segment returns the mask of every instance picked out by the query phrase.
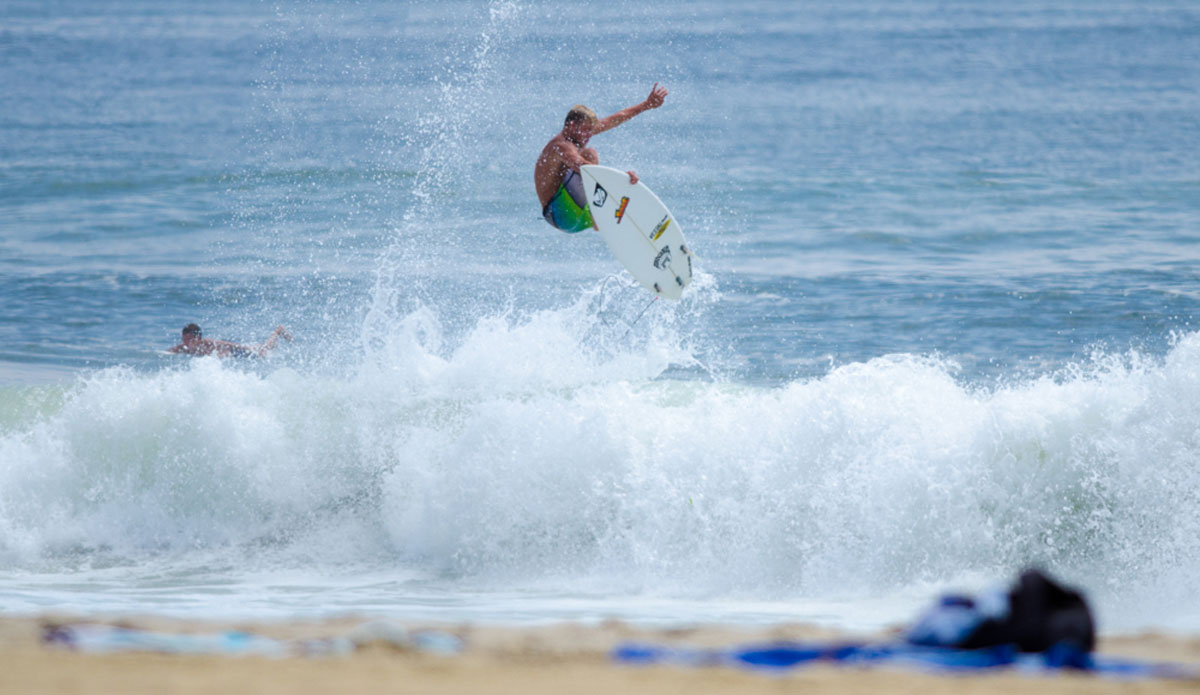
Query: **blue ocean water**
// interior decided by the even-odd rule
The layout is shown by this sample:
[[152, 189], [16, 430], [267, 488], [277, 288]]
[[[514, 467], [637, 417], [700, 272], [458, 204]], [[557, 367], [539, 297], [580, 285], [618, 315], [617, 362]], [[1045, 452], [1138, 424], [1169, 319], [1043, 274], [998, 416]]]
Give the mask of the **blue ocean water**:
[[[1154, 626], [1199, 631], [1200, 507], [1200, 165], [1200, 10], [1191, 2], [745, 2], [617, 2], [612, 10], [530, 0], [404, 2], [7, 2], [0, 9], [0, 608], [260, 615], [366, 612], [511, 621], [607, 617], [680, 621], [811, 621], [866, 628], [901, 620], [939, 589], [1001, 580], [1035, 563], [1088, 590], [1107, 630]], [[644, 99], [655, 81], [671, 89], [665, 105], [594, 139], [603, 163], [636, 170], [677, 215], [697, 256], [697, 280], [677, 305], [634, 287], [596, 235], [561, 235], [541, 221], [531, 174], [536, 155], [575, 102], [608, 114]], [[283, 323], [296, 339], [260, 362], [163, 355], [192, 320], [209, 336], [256, 344]]]

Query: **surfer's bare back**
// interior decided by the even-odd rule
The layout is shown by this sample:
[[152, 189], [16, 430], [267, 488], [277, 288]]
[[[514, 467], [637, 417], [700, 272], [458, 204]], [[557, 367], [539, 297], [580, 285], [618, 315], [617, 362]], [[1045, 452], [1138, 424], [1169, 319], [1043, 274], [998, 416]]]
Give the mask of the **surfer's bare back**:
[[[575, 105], [567, 115], [561, 132], [550, 139], [539, 156], [535, 169], [535, 184], [539, 201], [543, 208], [543, 216], [552, 225], [564, 231], [576, 232], [593, 227], [579, 173], [579, 166], [599, 163], [597, 150], [587, 147], [588, 140], [594, 135], [611, 129], [647, 110], [661, 106], [668, 93], [667, 89], [655, 82], [647, 99], [640, 103], [617, 112], [600, 120], [593, 110], [583, 105]], [[628, 171], [631, 183], [638, 183], [636, 172]]]

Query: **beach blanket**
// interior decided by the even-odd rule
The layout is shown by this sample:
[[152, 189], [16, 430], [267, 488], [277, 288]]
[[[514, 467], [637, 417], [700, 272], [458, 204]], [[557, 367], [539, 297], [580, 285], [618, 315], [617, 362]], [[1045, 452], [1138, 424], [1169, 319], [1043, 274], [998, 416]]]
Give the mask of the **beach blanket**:
[[854, 667], [905, 667], [940, 673], [968, 673], [984, 670], [1007, 669], [1036, 674], [1065, 670], [1123, 678], [1200, 679], [1200, 670], [1190, 665], [1145, 662], [1095, 655], [1095, 625], [1085, 595], [1054, 580], [1044, 572], [1032, 567], [1021, 572], [1011, 586], [991, 588], [974, 595], [946, 594], [921, 613], [898, 641], [886, 643], [842, 643], [820, 644], [782, 643], [709, 650], [634, 644], [620, 645], [611, 656], [620, 663], [731, 666], [776, 671], [821, 663]]
[[687, 666], [728, 666], [777, 673], [808, 666], [829, 665], [859, 668], [876, 667], [899, 667], [944, 674], [964, 674], [1003, 669], [1036, 675], [1062, 671], [1083, 672], [1123, 679], [1200, 679], [1200, 669], [1191, 665], [1141, 661], [1097, 655], [1066, 645], [1056, 645], [1042, 652], [1022, 653], [1014, 644], [976, 649], [919, 646], [903, 642], [874, 644], [866, 643], [804, 643], [782, 642], [720, 649], [692, 649], [633, 643], [619, 645], [610, 655], [616, 662], [629, 665], [669, 664]]

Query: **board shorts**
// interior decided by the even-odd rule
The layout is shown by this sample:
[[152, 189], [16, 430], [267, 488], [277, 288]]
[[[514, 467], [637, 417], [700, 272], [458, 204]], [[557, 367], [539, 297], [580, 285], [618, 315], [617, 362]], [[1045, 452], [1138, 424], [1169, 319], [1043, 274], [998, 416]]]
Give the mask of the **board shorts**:
[[543, 209], [543, 218], [553, 226], [568, 233], [575, 233], [589, 229], [594, 226], [580, 174], [572, 170], [568, 170], [555, 194]]

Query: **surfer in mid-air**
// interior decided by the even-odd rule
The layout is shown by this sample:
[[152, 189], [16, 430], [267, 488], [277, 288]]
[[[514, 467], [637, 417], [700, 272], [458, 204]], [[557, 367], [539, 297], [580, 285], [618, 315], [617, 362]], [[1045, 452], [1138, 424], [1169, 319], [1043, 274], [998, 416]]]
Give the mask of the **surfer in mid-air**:
[[[542, 150], [535, 168], [535, 185], [545, 220], [557, 228], [572, 233], [594, 227], [579, 171], [579, 166], [599, 163], [597, 150], [586, 146], [593, 135], [612, 129], [646, 110], [660, 107], [668, 93], [667, 89], [655, 83], [647, 100], [617, 112], [600, 120], [591, 108], [575, 105], [567, 114], [562, 131], [551, 139]], [[634, 171], [628, 171], [631, 183], [637, 184], [638, 178]]]

